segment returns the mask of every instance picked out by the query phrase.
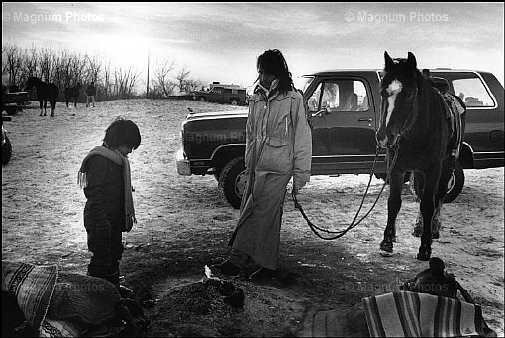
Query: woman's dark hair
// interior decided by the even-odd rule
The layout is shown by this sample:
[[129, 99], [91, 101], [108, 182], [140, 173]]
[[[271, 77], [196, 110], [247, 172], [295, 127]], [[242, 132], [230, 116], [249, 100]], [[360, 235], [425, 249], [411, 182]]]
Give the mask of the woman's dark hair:
[[122, 145], [130, 146], [134, 149], [137, 149], [141, 142], [141, 137], [139, 129], [133, 121], [118, 117], [106, 130], [104, 141], [107, 146], [112, 149], [117, 148]]
[[287, 64], [281, 52], [276, 49], [268, 50], [259, 56], [257, 60], [257, 68], [258, 72], [273, 75], [280, 80], [278, 86], [280, 92], [286, 92], [293, 89], [293, 85], [292, 74], [289, 72]]

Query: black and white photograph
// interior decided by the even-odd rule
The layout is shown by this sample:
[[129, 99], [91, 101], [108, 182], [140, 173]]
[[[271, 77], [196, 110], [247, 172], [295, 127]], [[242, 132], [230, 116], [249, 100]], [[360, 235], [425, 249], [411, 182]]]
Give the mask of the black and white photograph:
[[504, 3], [278, 2], [2, 2], [2, 337], [458, 337], [465, 336], [504, 337], [504, 313], [504, 165]]

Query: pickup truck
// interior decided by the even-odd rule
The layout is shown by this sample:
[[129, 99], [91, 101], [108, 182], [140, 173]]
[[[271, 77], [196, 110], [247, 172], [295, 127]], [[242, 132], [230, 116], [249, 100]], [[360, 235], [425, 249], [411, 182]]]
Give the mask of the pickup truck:
[[[312, 175], [355, 174], [369, 173], [373, 163], [376, 147], [375, 133], [380, 120], [380, 90], [381, 70], [332, 70], [306, 75], [303, 96], [312, 117]], [[504, 88], [490, 72], [443, 69], [430, 70], [432, 76], [445, 78], [450, 84], [450, 93], [461, 98], [467, 107], [465, 132], [456, 169], [449, 184], [449, 192], [445, 200], [446, 204], [455, 199], [464, 185], [464, 169], [471, 168], [478, 169], [504, 166]], [[182, 123], [182, 147], [176, 154], [177, 171], [181, 175], [201, 175], [212, 174], [216, 177], [221, 193], [234, 208], [239, 208], [243, 190], [246, 183], [244, 174], [245, 128], [248, 110], [241, 111], [189, 114]], [[385, 177], [386, 167], [382, 151], [375, 172], [377, 177]]]
[[213, 85], [211, 89], [207, 91], [196, 91], [191, 93], [193, 100], [214, 102], [230, 104], [235, 105], [244, 105], [246, 102], [246, 89], [237, 86], [217, 85]]

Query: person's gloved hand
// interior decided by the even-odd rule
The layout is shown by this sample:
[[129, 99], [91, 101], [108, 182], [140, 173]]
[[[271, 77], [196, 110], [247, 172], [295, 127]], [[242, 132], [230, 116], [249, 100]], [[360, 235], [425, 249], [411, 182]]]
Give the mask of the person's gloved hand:
[[296, 179], [294, 179], [293, 182], [293, 192], [295, 195], [298, 194], [301, 189], [305, 186], [306, 182], [307, 181], [300, 181]]

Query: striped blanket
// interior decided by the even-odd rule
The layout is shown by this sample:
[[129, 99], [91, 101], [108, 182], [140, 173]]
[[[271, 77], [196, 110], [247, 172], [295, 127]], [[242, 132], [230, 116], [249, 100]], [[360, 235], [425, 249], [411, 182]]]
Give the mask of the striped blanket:
[[398, 337], [402, 336], [417, 337], [454, 337], [476, 335], [484, 336], [488, 328], [483, 319], [480, 306], [455, 299], [416, 292], [402, 291], [364, 298], [362, 302], [369, 331], [371, 337]]
[[6, 261], [2, 261], [2, 291], [13, 293], [17, 300], [17, 302], [27, 321], [31, 327], [38, 328], [44, 320], [48, 311], [51, 300], [56, 283], [58, 271], [57, 266], [38, 266], [22, 263]]

